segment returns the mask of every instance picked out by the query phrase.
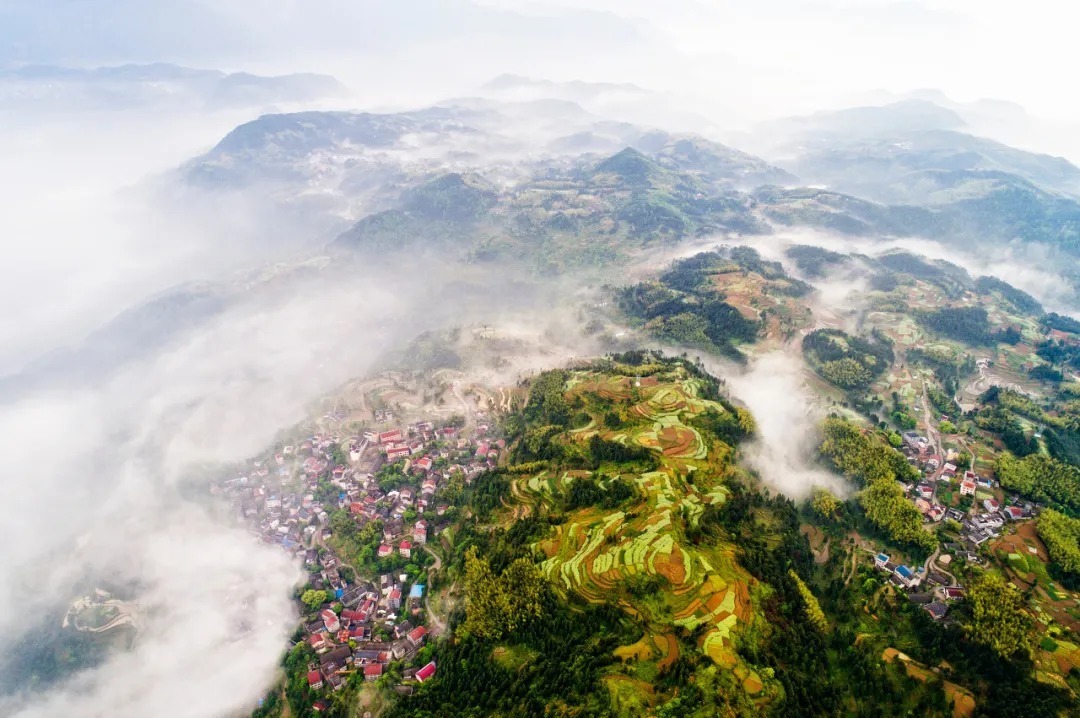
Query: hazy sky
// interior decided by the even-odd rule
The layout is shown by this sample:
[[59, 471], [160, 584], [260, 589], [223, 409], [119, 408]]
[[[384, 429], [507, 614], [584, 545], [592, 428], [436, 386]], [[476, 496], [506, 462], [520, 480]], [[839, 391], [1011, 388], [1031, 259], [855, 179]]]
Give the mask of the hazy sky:
[[714, 74], [713, 87], [720, 92], [729, 83], [744, 86], [732, 73], [745, 73], [761, 83], [757, 97], [765, 105], [782, 109], [796, 103], [826, 103], [845, 94], [880, 88], [899, 91], [936, 86], [960, 100], [995, 97], [1019, 101], [1035, 113], [1055, 119], [1080, 119], [1080, 98], [1065, 89], [1065, 69], [1073, 66], [1078, 9], [1074, 3], [1046, 0], [1019, 3], [1002, 0], [762, 0], [733, 2], [721, 0], [584, 0], [544, 3], [527, 0], [480, 0], [486, 4], [543, 12], [554, 6], [604, 10], [626, 18], [639, 18], [641, 27], [662, 33], [672, 48], [700, 62], [698, 79]]

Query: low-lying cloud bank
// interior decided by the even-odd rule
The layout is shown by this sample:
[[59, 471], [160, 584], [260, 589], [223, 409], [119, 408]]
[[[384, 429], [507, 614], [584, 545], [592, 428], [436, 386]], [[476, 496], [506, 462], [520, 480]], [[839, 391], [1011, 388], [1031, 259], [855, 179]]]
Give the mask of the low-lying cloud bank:
[[727, 382], [733, 396], [746, 405], [755, 418], [758, 430], [755, 439], [744, 447], [744, 454], [749, 465], [756, 470], [767, 485], [796, 500], [807, 497], [814, 487], [824, 487], [841, 496], [850, 492], [844, 480], [815, 464], [816, 446], [820, 439], [817, 426], [825, 415], [815, 404], [804, 380], [804, 367], [799, 359], [780, 350], [752, 359], [748, 371], [728, 377]]

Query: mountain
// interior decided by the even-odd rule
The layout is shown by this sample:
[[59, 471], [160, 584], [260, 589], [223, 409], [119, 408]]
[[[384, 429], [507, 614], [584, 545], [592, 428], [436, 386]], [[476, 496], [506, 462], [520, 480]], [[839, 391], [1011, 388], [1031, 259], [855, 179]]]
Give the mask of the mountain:
[[332, 76], [305, 73], [277, 76], [262, 76], [245, 73], [228, 73], [162, 63], [133, 64], [86, 69], [45, 65], [25, 65], [0, 71], [0, 109], [39, 111], [125, 110], [138, 108], [169, 109], [216, 109], [257, 106], [277, 103], [302, 102], [346, 96], [349, 90]]
[[1011, 175], [1049, 190], [1060, 192], [1080, 192], [1080, 169], [1063, 158], [1022, 151], [988, 139], [948, 130], [931, 130], [918, 132], [888, 133], [875, 137], [862, 136], [850, 137], [832, 136], [804, 144], [801, 153], [785, 165], [806, 181], [891, 203], [944, 204], [958, 195], [970, 194], [972, 184], [987, 180], [1004, 181]]
[[809, 115], [784, 119], [768, 123], [767, 128], [771, 133], [791, 138], [798, 141], [812, 142], [820, 138], [844, 138], [887, 135], [917, 131], [946, 130], [956, 130], [966, 126], [963, 118], [954, 111], [925, 100], [910, 99], [878, 106], [867, 106], [819, 112]]

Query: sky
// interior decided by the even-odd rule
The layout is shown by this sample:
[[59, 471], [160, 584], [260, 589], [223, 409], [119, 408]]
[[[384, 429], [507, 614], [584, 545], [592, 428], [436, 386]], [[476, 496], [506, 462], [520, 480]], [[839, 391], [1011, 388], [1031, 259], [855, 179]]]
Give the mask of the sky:
[[[0, 376], [74, 344], [132, 305], [174, 287], [226, 280], [261, 287], [186, 335], [90, 386], [46, 386], [0, 404], [0, 434], [6, 443], [0, 479], [0, 654], [25, 636], [27, 605], [48, 621], [94, 576], [108, 575], [137, 584], [148, 615], [141, 644], [59, 690], [0, 703], [0, 714], [20, 716], [205, 716], [249, 708], [268, 686], [296, 617], [290, 595], [299, 577], [296, 566], [219, 517], [186, 486], [194, 466], [243, 460], [273, 441], [279, 429], [305, 417], [312, 399], [370, 368], [380, 353], [419, 330], [408, 318], [453, 309], [453, 290], [425, 283], [426, 294], [403, 302], [400, 291], [418, 275], [396, 276], [382, 268], [310, 287], [302, 279], [262, 282], [296, 254], [268, 240], [290, 232], [240, 196], [187, 195], [174, 183], [177, 168], [210, 148], [234, 126], [267, 112], [331, 107], [398, 108], [471, 93], [494, 76], [509, 73], [550, 79], [633, 82], [658, 93], [652, 104], [679, 108], [721, 133], [746, 129], [759, 120], [934, 87], [963, 102], [991, 96], [1020, 103], [1043, 122], [1022, 140], [1079, 159], [1080, 98], [1067, 87], [1078, 10], [1054, 2], [826, 0], [703, 1], [342, 0], [0, 0], [0, 70], [32, 63], [78, 66], [157, 62], [257, 73], [324, 72], [340, 78], [354, 93], [344, 100], [298, 104], [267, 101], [225, 110], [201, 105], [40, 111], [0, 94], [0, 248]], [[784, 449], [785, 425], [812, 416], [791, 363], [775, 355], [732, 384], [765, 420], [756, 466], [800, 477], [816, 474]], [[1022, 286], [1043, 294], [1051, 307], [1063, 295], [1050, 272], [1006, 270]], [[236, 641], [238, 605], [254, 627], [248, 639]], [[988, 273], [1004, 271], [969, 258], [955, 258]], [[309, 249], [316, 238], [297, 231], [295, 247]], [[835, 238], [818, 238], [828, 246], [863, 248]], [[765, 391], [762, 376], [781, 380]], [[947, 247], [923, 247], [951, 258]], [[794, 400], [776, 406], [777, 392]]]

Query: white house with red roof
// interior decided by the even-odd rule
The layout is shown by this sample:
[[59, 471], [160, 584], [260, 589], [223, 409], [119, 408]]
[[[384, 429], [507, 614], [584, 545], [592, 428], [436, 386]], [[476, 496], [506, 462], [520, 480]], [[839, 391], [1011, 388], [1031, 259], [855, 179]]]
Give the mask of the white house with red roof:
[[376, 663], [371, 663], [364, 666], [364, 676], [366, 681], [374, 681], [383, 675], [383, 665]]
[[318, 670], [313, 670], [308, 673], [307, 678], [310, 689], [317, 690], [323, 688], [323, 678], [321, 674]]
[[960, 492], [962, 496], [967, 495], [974, 495], [976, 490], [976, 481], [969, 479], [964, 479], [960, 485]]
[[382, 432], [378, 436], [379, 444], [386, 444], [394, 442], [399, 442], [403, 439], [403, 435], [400, 429], [395, 429]]
[[423, 643], [428, 631], [424, 626], [420, 626], [413, 629], [406, 634], [406, 637], [410, 644], [418, 647]]
[[324, 632], [312, 633], [308, 638], [309, 645], [318, 653], [323, 653], [331, 649], [334, 645], [329, 634]]
[[339, 617], [333, 610], [326, 609], [320, 612], [320, 616], [328, 633], [336, 633], [341, 629]]
[[427, 523], [422, 519], [416, 522], [413, 531], [413, 539], [416, 543], [421, 545], [426, 544], [427, 536]]
[[408, 540], [402, 540], [399, 545], [399, 551], [400, 555], [406, 558], [411, 558], [412, 543]]
[[1025, 515], [1023, 510], [1020, 508], [1015, 506], [1011, 506], [1004, 509], [1003, 512], [1006, 518], [1014, 521], [1022, 519]]
[[387, 449], [387, 457], [388, 461], [395, 461], [399, 459], [407, 457], [409, 454], [409, 448], [406, 446], [396, 446]]
[[383, 544], [379, 546], [377, 554], [379, 558], [384, 558], [390, 555], [393, 550], [391, 546], [387, 544]]

